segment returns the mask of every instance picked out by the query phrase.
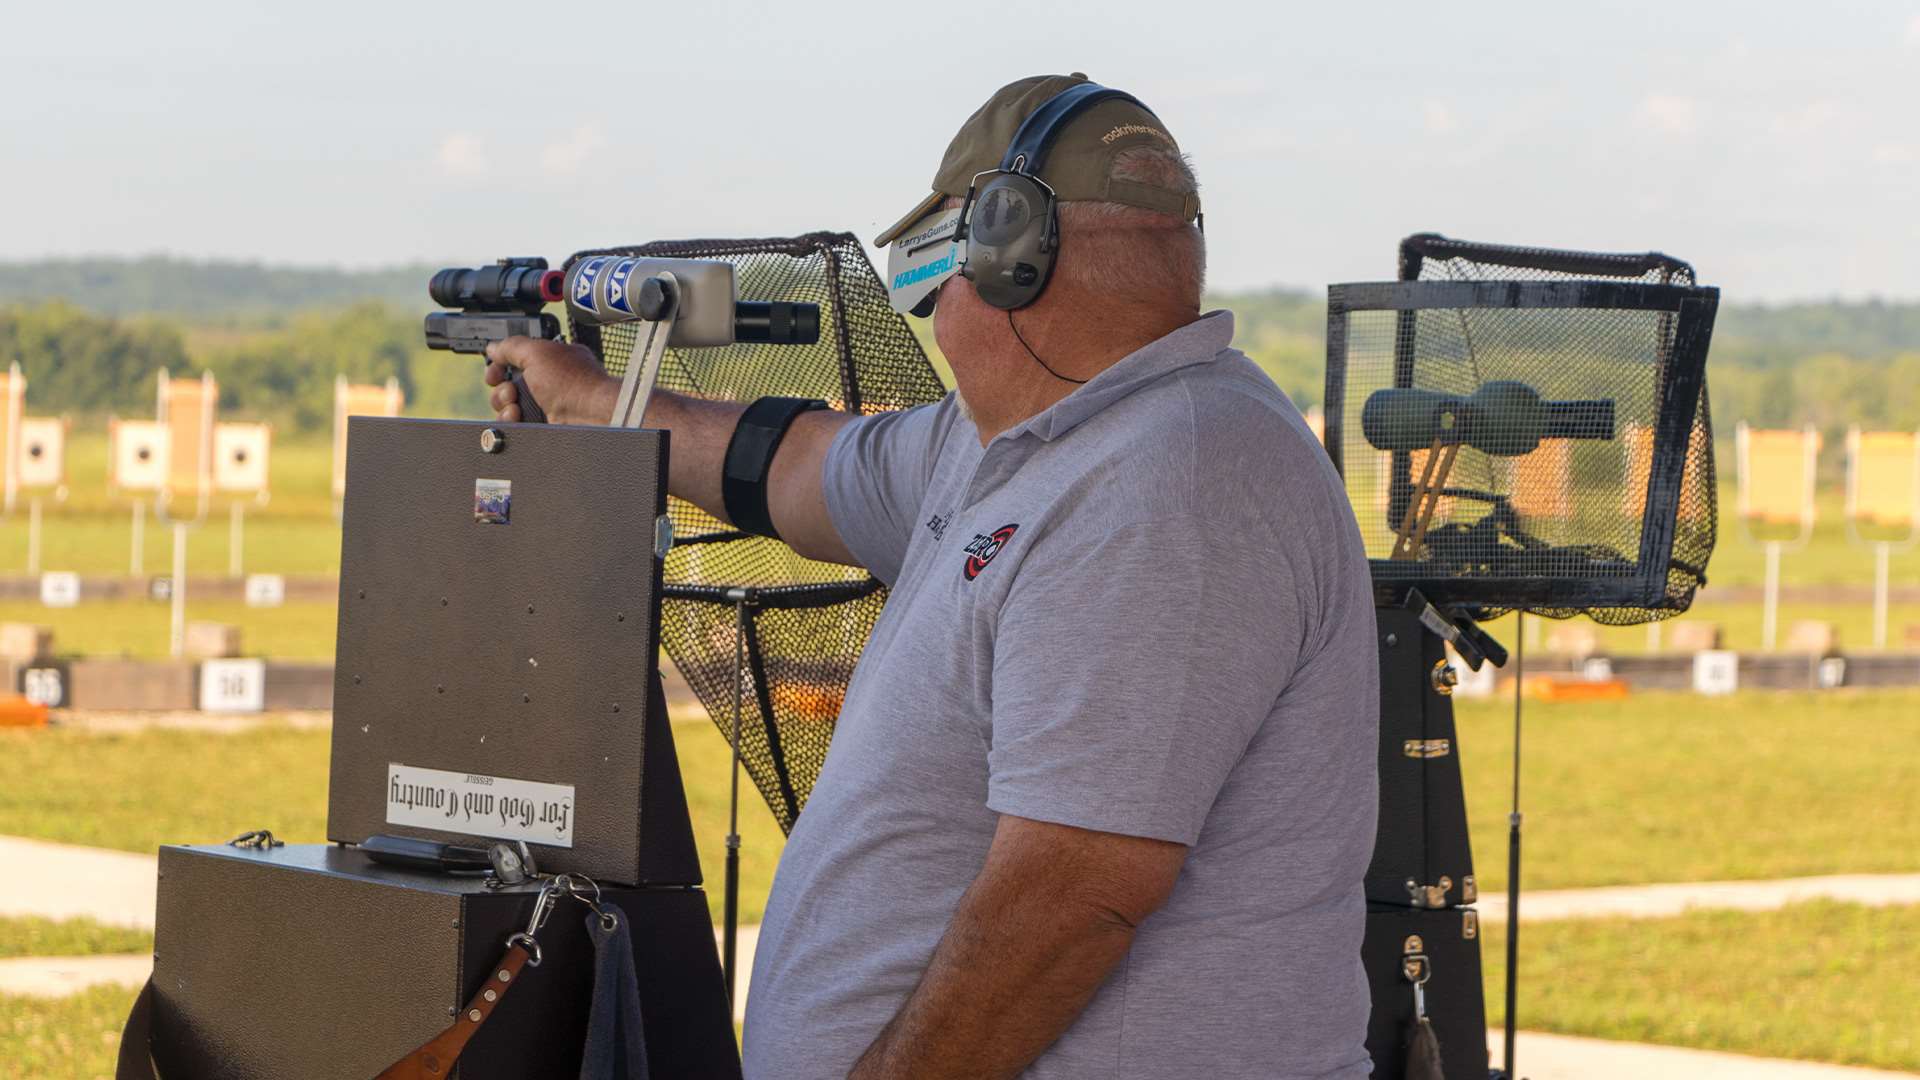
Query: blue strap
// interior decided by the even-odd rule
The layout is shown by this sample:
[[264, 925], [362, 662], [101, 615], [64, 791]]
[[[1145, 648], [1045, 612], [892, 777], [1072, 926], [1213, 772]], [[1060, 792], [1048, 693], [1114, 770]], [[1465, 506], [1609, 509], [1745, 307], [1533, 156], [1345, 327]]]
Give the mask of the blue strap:
[[1023, 172], [1032, 176], [1038, 176], [1054, 138], [1071, 120], [1090, 108], [1104, 101], [1117, 99], [1129, 101], [1154, 116], [1153, 111], [1128, 93], [1084, 81], [1061, 91], [1044, 102], [1027, 117], [1012, 139], [1001, 164], [1001, 171], [1014, 171], [1014, 162], [1024, 156]]

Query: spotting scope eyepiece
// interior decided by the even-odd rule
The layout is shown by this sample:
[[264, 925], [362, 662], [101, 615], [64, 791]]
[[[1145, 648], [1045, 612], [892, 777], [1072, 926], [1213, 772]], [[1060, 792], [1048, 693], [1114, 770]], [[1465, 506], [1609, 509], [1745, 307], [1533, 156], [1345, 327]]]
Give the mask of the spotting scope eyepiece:
[[1371, 447], [1387, 451], [1425, 450], [1436, 444], [1463, 444], [1493, 456], [1520, 456], [1534, 451], [1543, 439], [1611, 440], [1615, 433], [1615, 403], [1611, 400], [1544, 401], [1532, 387], [1516, 381], [1494, 381], [1483, 384], [1470, 397], [1414, 388], [1382, 389], [1368, 396], [1361, 413], [1361, 429]]

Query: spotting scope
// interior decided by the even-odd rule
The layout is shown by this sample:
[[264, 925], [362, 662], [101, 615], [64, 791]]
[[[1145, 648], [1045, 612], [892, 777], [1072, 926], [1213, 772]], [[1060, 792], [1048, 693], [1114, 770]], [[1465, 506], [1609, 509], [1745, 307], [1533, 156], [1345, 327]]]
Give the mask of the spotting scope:
[[1543, 439], [1611, 440], [1615, 432], [1615, 404], [1613, 400], [1544, 401], [1532, 387], [1516, 381], [1489, 381], [1467, 396], [1414, 388], [1383, 389], [1370, 394], [1362, 409], [1361, 428], [1370, 446], [1383, 451], [1421, 451], [1436, 445], [1463, 444], [1493, 456], [1520, 456], [1533, 452]]

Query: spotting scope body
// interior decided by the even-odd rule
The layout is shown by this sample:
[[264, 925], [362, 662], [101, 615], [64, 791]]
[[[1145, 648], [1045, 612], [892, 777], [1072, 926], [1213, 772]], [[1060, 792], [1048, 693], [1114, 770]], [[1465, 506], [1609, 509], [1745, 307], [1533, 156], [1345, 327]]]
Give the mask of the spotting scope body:
[[1370, 446], [1385, 451], [1427, 450], [1434, 445], [1462, 444], [1495, 456], [1520, 456], [1533, 452], [1544, 439], [1611, 440], [1615, 432], [1615, 403], [1611, 400], [1546, 401], [1530, 386], [1513, 380], [1485, 382], [1470, 396], [1413, 388], [1382, 389], [1368, 396], [1361, 413], [1361, 429]]
[[721, 261], [602, 255], [580, 258], [566, 273], [561, 291], [574, 317], [601, 324], [660, 318], [671, 309], [676, 317], [668, 344], [674, 347], [712, 347], [744, 342], [779, 344], [814, 344], [819, 338], [819, 308], [813, 303], [738, 301], [734, 265]]

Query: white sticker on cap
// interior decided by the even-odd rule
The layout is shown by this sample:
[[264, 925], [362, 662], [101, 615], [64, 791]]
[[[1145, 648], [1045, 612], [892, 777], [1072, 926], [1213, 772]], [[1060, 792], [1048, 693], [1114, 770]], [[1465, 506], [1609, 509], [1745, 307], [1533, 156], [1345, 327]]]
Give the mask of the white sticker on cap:
[[962, 211], [956, 208], [929, 215], [911, 227], [888, 248], [888, 282], [890, 302], [893, 309], [903, 313], [911, 310], [958, 270], [965, 257], [965, 243], [955, 239]]

